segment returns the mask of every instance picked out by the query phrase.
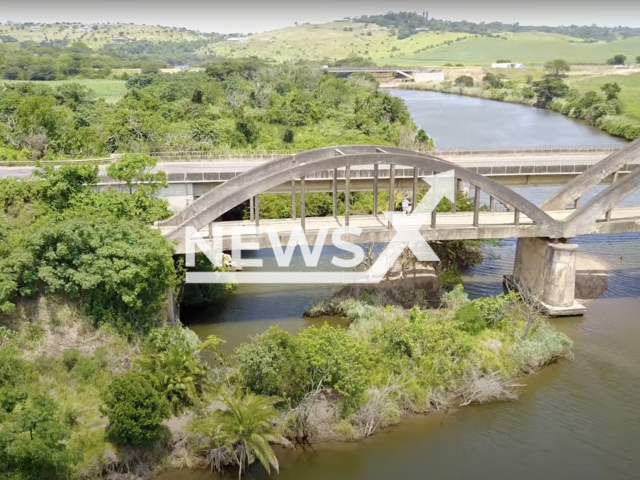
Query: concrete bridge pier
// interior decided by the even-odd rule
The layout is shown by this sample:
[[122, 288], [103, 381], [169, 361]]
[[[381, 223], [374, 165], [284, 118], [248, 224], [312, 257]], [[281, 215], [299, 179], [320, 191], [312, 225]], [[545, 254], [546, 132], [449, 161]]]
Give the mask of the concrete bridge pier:
[[505, 283], [508, 288], [518, 290], [524, 296], [534, 300], [545, 313], [551, 316], [564, 316], [581, 315], [585, 313], [586, 308], [575, 300], [576, 262], [578, 245], [569, 243], [563, 243], [546, 238], [519, 238], [517, 244], [513, 275], [505, 278]]
[[470, 194], [471, 185], [470, 183], [460, 179], [458, 179], [457, 182], [457, 191], [461, 191], [468, 195]]

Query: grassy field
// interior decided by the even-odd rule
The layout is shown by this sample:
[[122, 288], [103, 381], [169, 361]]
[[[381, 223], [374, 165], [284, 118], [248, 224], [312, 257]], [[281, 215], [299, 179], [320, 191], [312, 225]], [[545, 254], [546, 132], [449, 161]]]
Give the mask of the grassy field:
[[640, 37], [610, 42], [587, 43], [579, 39], [557, 34], [533, 33], [503, 33], [500, 38], [493, 38], [454, 33], [423, 32], [399, 41], [392, 31], [378, 26], [355, 23], [328, 23], [319, 25], [304, 25], [277, 30], [249, 37], [248, 41], [240, 43], [228, 42], [213, 44], [204, 49], [203, 53], [237, 57], [254, 55], [279, 61], [316, 60], [335, 60], [352, 56], [367, 57], [379, 64], [418, 65], [442, 65], [447, 63], [471, 65], [487, 65], [504, 58], [521, 63], [537, 65], [553, 59], [562, 58], [572, 63], [589, 64], [604, 64], [606, 60], [616, 54], [625, 54], [631, 62], [640, 54]]
[[448, 62], [457, 62], [467, 64], [489, 64], [503, 58], [509, 59], [514, 62], [529, 64], [541, 64], [546, 61], [561, 58], [573, 63], [586, 64], [604, 64], [606, 60], [616, 54], [625, 54], [631, 62], [640, 54], [640, 37], [610, 42], [586, 43], [574, 38], [555, 34], [533, 33], [512, 34], [504, 33], [501, 38], [477, 37], [464, 42], [458, 43], [429, 50], [403, 59], [404, 61], [415, 64], [440, 64]]
[[610, 76], [584, 77], [577, 76], [567, 78], [567, 83], [572, 87], [577, 89], [583, 93], [591, 90], [600, 92], [600, 87], [606, 83], [616, 83], [620, 86], [622, 90], [619, 97], [625, 108], [625, 114], [634, 118], [640, 119], [640, 73], [626, 75], [608, 75]]
[[[116, 102], [124, 96], [126, 92], [125, 81], [121, 80], [91, 79], [73, 79], [69, 80], [40, 82], [32, 82], [34, 83], [43, 84], [54, 88], [57, 86], [70, 83], [76, 83], [87, 87], [94, 91], [99, 98], [103, 98], [108, 102]], [[0, 81], [0, 83], [5, 83], [7, 84], [19, 82], [17, 81]]]
[[62, 24], [58, 25], [44, 25], [36, 27], [5, 25], [0, 25], [0, 35], [9, 35], [20, 41], [34, 41], [38, 43], [49, 40], [67, 40], [68, 42], [81, 41], [93, 48], [98, 48], [111, 42], [112, 37], [122, 35], [133, 39], [155, 41], [188, 41], [201, 39], [202, 35], [196, 32], [182, 31], [176, 28], [170, 27], [122, 24], [103, 25], [97, 26], [95, 30], [91, 28], [87, 31], [82, 30], [82, 25]]

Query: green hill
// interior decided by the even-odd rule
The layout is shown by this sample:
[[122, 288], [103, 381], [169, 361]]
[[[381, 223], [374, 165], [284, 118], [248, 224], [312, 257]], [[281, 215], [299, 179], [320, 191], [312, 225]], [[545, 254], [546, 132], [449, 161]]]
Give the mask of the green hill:
[[551, 59], [562, 58], [572, 63], [589, 64], [602, 64], [616, 54], [624, 54], [631, 60], [640, 54], [640, 36], [610, 41], [589, 41], [555, 33], [502, 33], [489, 37], [465, 33], [435, 32], [421, 32], [399, 41], [396, 31], [373, 24], [335, 22], [318, 25], [302, 25], [251, 36], [242, 42], [222, 42], [209, 45], [201, 51], [206, 54], [235, 57], [255, 56], [280, 62], [304, 60], [319, 61], [330, 61], [350, 57], [363, 57], [372, 59], [372, 63], [408, 65], [441, 65], [447, 63], [462, 63], [466, 65], [486, 65], [501, 59], [528, 64], [541, 64]]

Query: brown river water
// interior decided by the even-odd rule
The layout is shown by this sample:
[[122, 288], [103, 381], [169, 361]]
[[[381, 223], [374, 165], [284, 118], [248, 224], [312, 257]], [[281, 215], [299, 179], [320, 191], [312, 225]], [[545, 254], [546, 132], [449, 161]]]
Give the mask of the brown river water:
[[[550, 366], [520, 381], [524, 385], [519, 400], [462, 408], [451, 413], [407, 418], [398, 425], [357, 444], [319, 444], [314, 450], [278, 451], [281, 480], [387, 480], [394, 479], [479, 480], [570, 479], [595, 480], [640, 479], [640, 247], [640, 233], [611, 236], [587, 236], [576, 239], [581, 251], [608, 266], [606, 289], [599, 298], [589, 302], [586, 316], [553, 320], [555, 326], [574, 340], [573, 358]], [[552, 113], [522, 106], [427, 92], [391, 91], [406, 101], [417, 124], [434, 137], [438, 146], [549, 144], [588, 144], [611, 143], [618, 141], [582, 124]], [[227, 341], [224, 350], [228, 353], [240, 343], [276, 324], [292, 331], [325, 321], [302, 319], [302, 312], [312, 301], [332, 292], [329, 286], [242, 285], [227, 300], [214, 306], [182, 312], [182, 319], [202, 337], [213, 332]], [[499, 246], [488, 247], [486, 261], [464, 273], [465, 288], [472, 298], [502, 292], [502, 276], [511, 272], [516, 241], [507, 239]], [[203, 480], [221, 477], [207, 472], [172, 471], [158, 477], [164, 480]], [[533, 201], [541, 204], [558, 186], [517, 189]], [[251, 469], [247, 478], [260, 479], [268, 477], [260, 467]], [[640, 206], [640, 194], [634, 194], [624, 204]], [[257, 253], [266, 263], [273, 262], [273, 255], [265, 251]], [[237, 478], [237, 472], [231, 471], [224, 478]], [[341, 319], [328, 319], [332, 324], [341, 325]], [[327, 248], [325, 253], [330, 259], [332, 252]], [[454, 132], [465, 132], [463, 138]]]

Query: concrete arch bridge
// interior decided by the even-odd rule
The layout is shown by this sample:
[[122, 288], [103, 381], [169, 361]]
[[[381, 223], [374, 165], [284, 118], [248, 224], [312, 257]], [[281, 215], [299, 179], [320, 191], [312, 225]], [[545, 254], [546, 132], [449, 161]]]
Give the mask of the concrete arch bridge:
[[[553, 315], [581, 314], [585, 309], [575, 301], [576, 254], [578, 246], [569, 241], [577, 235], [618, 233], [640, 231], [640, 207], [619, 207], [621, 202], [640, 188], [640, 168], [618, 180], [617, 172], [624, 166], [640, 161], [640, 139], [613, 153], [565, 185], [540, 208], [514, 191], [483, 175], [432, 155], [400, 148], [370, 145], [346, 146], [318, 149], [283, 157], [260, 165], [223, 183], [196, 200], [184, 210], [157, 225], [168, 240], [175, 240], [177, 253], [184, 253], [186, 229], [192, 227], [212, 239], [212, 225], [227, 227], [244, 225], [269, 226], [275, 228], [282, 243], [287, 244], [292, 227], [299, 226], [304, 230], [310, 244], [314, 243], [321, 228], [328, 226], [330, 230], [344, 226], [357, 226], [363, 230], [358, 238], [345, 235], [344, 239], [354, 243], [389, 242], [396, 232], [386, 217], [377, 214], [353, 216], [350, 211], [350, 168], [366, 165], [372, 166], [374, 213], [387, 208], [378, 204], [380, 188], [389, 190], [389, 211], [393, 211], [396, 188], [394, 173], [398, 167], [413, 168], [412, 205], [418, 204], [419, 177], [453, 170], [457, 183], [471, 185], [474, 212], [455, 212], [455, 203], [449, 213], [432, 213], [419, 230], [427, 241], [449, 240], [518, 238], [513, 280], [517, 284], [527, 283], [546, 310]], [[305, 177], [317, 172], [328, 172], [333, 181], [333, 217], [307, 218], [305, 208]], [[259, 195], [285, 184], [291, 190], [292, 217], [288, 219], [260, 219]], [[250, 202], [251, 220], [236, 222], [217, 222], [222, 215], [244, 202]], [[610, 176], [612, 184], [588, 202], [580, 203], [580, 196]], [[345, 214], [338, 216], [338, 185], [340, 181], [345, 195]], [[265, 247], [271, 244], [267, 233], [259, 233], [250, 240]], [[231, 228], [227, 228], [229, 235], [223, 236], [223, 248], [229, 249], [231, 244]], [[482, 208], [481, 199], [483, 194], [489, 198], [489, 209]], [[380, 178], [380, 171], [387, 169], [387, 178]], [[300, 195], [300, 209], [296, 204], [296, 196]]]

